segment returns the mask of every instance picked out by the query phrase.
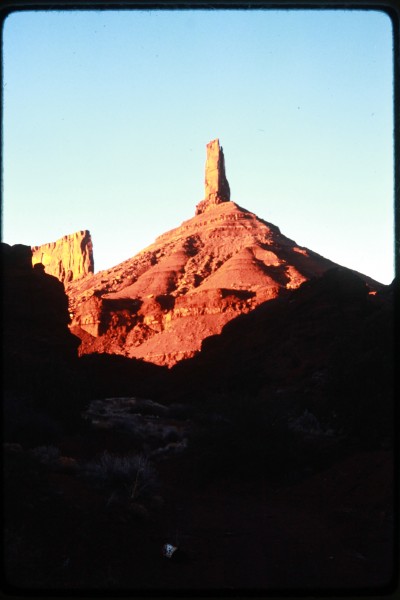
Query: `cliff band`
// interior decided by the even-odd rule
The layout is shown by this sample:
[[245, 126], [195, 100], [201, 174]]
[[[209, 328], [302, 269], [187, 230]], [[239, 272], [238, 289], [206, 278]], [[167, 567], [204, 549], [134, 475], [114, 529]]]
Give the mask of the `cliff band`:
[[87, 229], [63, 237], [56, 241], [42, 245], [32, 247], [32, 264], [42, 263], [47, 274], [57, 277], [61, 282], [66, 283], [78, 279], [94, 272], [93, 247], [90, 233]]

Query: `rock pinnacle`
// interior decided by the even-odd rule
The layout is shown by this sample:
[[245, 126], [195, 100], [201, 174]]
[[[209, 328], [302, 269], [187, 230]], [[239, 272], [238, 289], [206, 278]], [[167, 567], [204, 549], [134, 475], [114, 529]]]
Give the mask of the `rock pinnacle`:
[[207, 145], [207, 156], [205, 168], [205, 198], [196, 206], [196, 215], [204, 212], [223, 202], [230, 202], [230, 189], [225, 172], [225, 164], [223, 150], [219, 143], [219, 139], [211, 140]]

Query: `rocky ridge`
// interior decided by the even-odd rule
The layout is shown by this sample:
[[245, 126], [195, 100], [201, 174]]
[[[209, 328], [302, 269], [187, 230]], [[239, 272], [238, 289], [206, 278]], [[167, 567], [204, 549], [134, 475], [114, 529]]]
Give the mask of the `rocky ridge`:
[[32, 246], [32, 261], [33, 265], [40, 263], [44, 265], [46, 273], [57, 277], [61, 282], [66, 283], [86, 276], [94, 272], [93, 248], [92, 244], [91, 235], [88, 230], [82, 230], [69, 235], [64, 236], [57, 241], [38, 246]]
[[[149, 246], [130, 259], [114, 267], [90, 277], [68, 283], [66, 289], [70, 299], [71, 329], [81, 340], [80, 354], [89, 354], [94, 352], [118, 354], [171, 367], [182, 359], [190, 358], [200, 351], [202, 342], [206, 337], [220, 333], [226, 323], [241, 314], [250, 312], [261, 303], [286, 294], [310, 278], [318, 277], [337, 264], [304, 247], [299, 246], [281, 233], [278, 227], [264, 220], [230, 200], [229, 186], [226, 179], [223, 152], [217, 139], [207, 145], [205, 199], [197, 205], [195, 216], [174, 229], [161, 235]], [[373, 291], [381, 285], [363, 276]]]

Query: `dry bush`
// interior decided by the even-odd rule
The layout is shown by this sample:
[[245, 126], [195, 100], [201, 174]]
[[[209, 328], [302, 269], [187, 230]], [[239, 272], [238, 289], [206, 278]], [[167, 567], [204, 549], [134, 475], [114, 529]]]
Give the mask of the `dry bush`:
[[104, 451], [100, 458], [85, 463], [82, 468], [82, 472], [85, 477], [94, 481], [99, 487], [113, 491], [117, 490], [123, 492], [133, 500], [151, 495], [157, 487], [157, 476], [156, 472], [146, 457], [143, 455], [120, 456]]

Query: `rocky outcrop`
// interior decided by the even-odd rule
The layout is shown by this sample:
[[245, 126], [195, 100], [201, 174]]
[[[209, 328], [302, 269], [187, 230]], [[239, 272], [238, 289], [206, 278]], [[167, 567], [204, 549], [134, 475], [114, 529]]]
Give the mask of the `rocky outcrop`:
[[111, 269], [66, 285], [72, 319], [71, 330], [82, 339], [80, 353], [105, 352], [143, 359], [161, 365], [171, 366], [181, 359], [193, 356], [201, 349], [202, 341], [208, 336], [218, 334], [226, 323], [237, 316], [251, 311], [261, 303], [286, 294], [308, 279], [321, 275], [335, 264], [306, 248], [299, 248], [295, 242], [282, 235], [277, 227], [264, 221], [232, 202], [224, 202], [204, 214], [199, 214], [175, 229], [159, 237], [153, 244], [130, 259]]
[[196, 215], [204, 212], [223, 202], [230, 202], [230, 187], [225, 172], [225, 163], [223, 150], [218, 139], [210, 141], [207, 145], [207, 156], [205, 170], [205, 199], [199, 203], [196, 208]]
[[[209, 166], [204, 209], [178, 227], [158, 237], [155, 242], [132, 258], [109, 270], [70, 283], [65, 287], [70, 299], [71, 329], [82, 340], [80, 354], [101, 353], [117, 354], [171, 367], [180, 360], [192, 357], [200, 351], [204, 339], [220, 333], [224, 325], [239, 315], [248, 313], [265, 301], [284, 296], [307, 280], [321, 275], [336, 265], [327, 259], [285, 237], [276, 226], [263, 220], [229, 200], [229, 187], [225, 186], [222, 150], [217, 139], [208, 146]], [[380, 285], [363, 276], [373, 290]]]
[[91, 236], [89, 230], [83, 230], [63, 237], [56, 241], [46, 244], [32, 247], [32, 261], [33, 265], [39, 263], [43, 264], [47, 274], [57, 277], [61, 282], [66, 283], [78, 279], [94, 272], [93, 250]]

